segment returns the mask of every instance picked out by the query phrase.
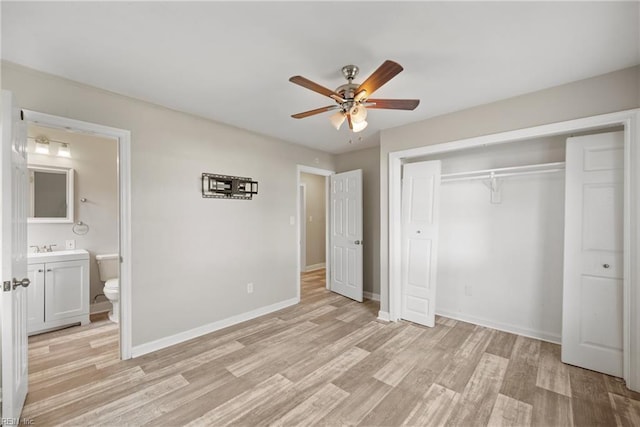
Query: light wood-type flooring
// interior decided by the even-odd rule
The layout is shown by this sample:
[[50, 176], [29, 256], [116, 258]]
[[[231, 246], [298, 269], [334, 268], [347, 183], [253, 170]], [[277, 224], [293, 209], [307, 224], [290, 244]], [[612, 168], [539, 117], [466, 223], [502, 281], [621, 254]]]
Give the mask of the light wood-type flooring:
[[490, 425], [535, 426], [640, 426], [640, 394], [628, 391], [619, 379], [560, 363], [560, 346], [440, 317], [435, 328], [427, 328], [406, 322], [384, 323], [376, 320], [378, 304], [370, 301], [360, 304], [327, 291], [324, 287], [324, 270], [304, 274], [301, 304], [129, 361], [117, 360], [117, 327], [106, 320], [30, 338], [30, 390], [23, 414], [37, 426], [62, 425], [87, 426], [134, 426], [311, 425], [420, 426], [441, 425], [478, 426]]

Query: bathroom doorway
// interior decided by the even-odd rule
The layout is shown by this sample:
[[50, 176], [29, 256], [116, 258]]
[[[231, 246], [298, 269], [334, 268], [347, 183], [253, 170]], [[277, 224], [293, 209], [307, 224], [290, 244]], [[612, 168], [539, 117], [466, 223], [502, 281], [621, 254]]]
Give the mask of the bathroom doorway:
[[[22, 110], [27, 125], [27, 157], [32, 189], [30, 197], [32, 207], [28, 222], [29, 266], [36, 283], [40, 280], [47, 286], [33, 287], [34, 308], [29, 310], [30, 358], [39, 359], [29, 367], [29, 374], [49, 382], [57, 380], [48, 377], [66, 377], [65, 371], [54, 362], [73, 349], [73, 354], [97, 359], [100, 366], [109, 365], [131, 357], [130, 298], [131, 269], [130, 262], [130, 135], [129, 131], [26, 110]], [[50, 199], [57, 193], [57, 200], [36, 200], [46, 193]], [[31, 294], [27, 300], [31, 307]]]
[[[29, 122], [27, 126], [27, 162], [29, 182], [29, 203], [27, 231], [28, 251], [28, 274], [31, 284], [27, 289], [28, 311], [27, 323], [29, 356], [29, 375], [33, 390], [59, 377], [66, 377], [63, 367], [77, 356], [84, 358], [98, 358], [101, 364], [120, 361], [119, 294], [119, 237], [118, 140], [112, 137], [86, 133], [75, 129], [60, 129]], [[69, 376], [75, 375], [77, 370], [70, 370]], [[74, 355], [67, 355], [71, 347]]]

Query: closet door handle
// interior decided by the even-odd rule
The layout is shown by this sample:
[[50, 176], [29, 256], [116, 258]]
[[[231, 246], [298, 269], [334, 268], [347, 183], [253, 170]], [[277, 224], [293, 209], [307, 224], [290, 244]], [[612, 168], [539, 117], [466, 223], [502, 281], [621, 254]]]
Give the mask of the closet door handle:
[[47, 269], [46, 272], [52, 272], [52, 269]]
[[603, 268], [607, 269], [610, 268], [610, 265], [606, 263], [604, 265], [603, 263]]
[[38, 269], [37, 272], [40, 273], [44, 272], [44, 270], [42, 269]]

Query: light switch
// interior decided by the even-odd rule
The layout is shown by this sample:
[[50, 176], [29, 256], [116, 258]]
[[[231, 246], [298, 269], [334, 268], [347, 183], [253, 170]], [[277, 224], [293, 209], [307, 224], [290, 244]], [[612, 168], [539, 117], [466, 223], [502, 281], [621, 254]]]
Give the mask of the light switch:
[[295, 218], [294, 216], [290, 216], [290, 225], [295, 225]]

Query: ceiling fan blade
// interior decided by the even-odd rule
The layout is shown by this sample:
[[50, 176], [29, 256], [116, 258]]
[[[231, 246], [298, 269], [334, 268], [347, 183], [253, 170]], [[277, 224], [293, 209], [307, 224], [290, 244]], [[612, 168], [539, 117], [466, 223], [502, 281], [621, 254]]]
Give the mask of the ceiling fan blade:
[[350, 113], [348, 113], [346, 114], [348, 122], [348, 123], [350, 130], [353, 130], [353, 125]]
[[335, 92], [312, 81], [301, 76], [294, 76], [289, 79], [289, 81], [321, 94], [330, 97], [334, 99], [337, 97], [338, 99], [342, 99], [340, 95]]
[[[414, 110], [419, 104], [421, 100], [415, 99], [368, 99], [364, 104], [367, 109], [387, 109], [410, 110]], [[376, 105], [368, 105], [371, 103]]]
[[356, 94], [364, 90], [366, 91], [366, 96], [370, 96], [379, 88], [402, 71], [403, 67], [393, 61], [387, 60], [368, 77], [357, 89]]
[[333, 106], [328, 106], [319, 108], [312, 110], [295, 114], [290, 117], [292, 117], [298, 119], [299, 119], [307, 117], [321, 113], [337, 109], [340, 108], [336, 105], [331, 105]]

